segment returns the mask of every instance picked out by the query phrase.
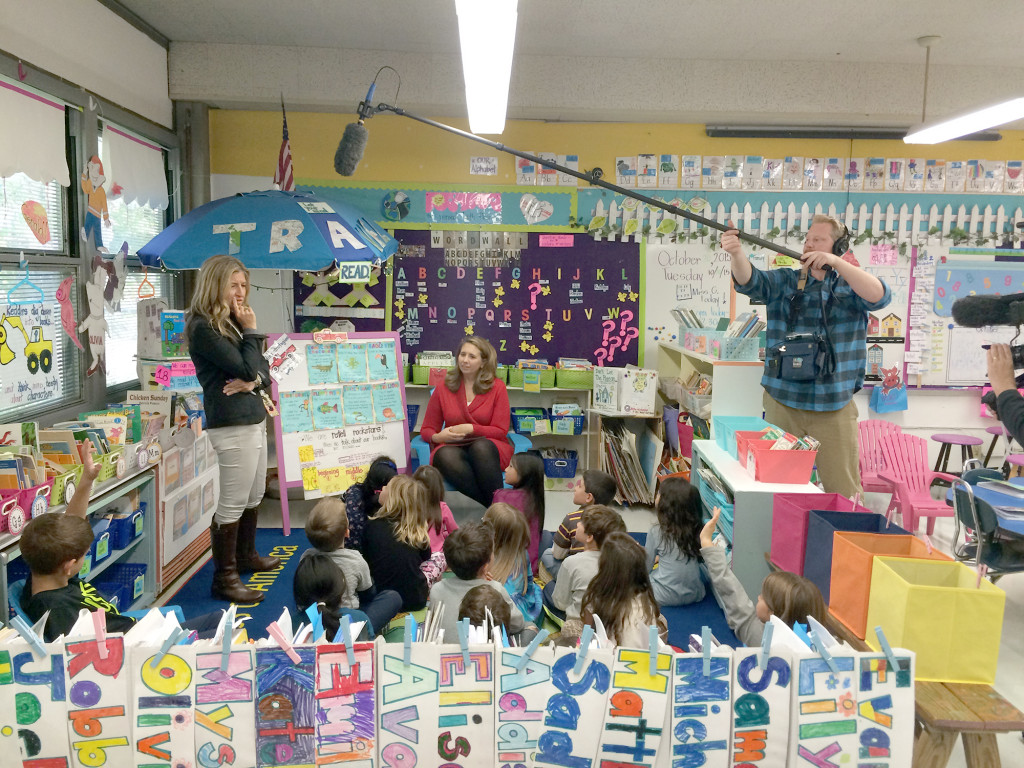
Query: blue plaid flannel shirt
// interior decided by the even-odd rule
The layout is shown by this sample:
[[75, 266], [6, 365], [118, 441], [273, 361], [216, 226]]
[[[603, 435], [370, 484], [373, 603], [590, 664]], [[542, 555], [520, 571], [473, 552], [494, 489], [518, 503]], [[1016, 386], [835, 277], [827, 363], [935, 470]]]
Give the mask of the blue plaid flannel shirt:
[[862, 388], [866, 366], [866, 337], [868, 313], [885, 307], [891, 302], [891, 290], [883, 280], [884, 296], [877, 302], [869, 302], [856, 294], [845, 280], [834, 270], [829, 270], [823, 280], [817, 280], [808, 273], [803, 297], [799, 299], [793, 328], [789, 328], [790, 298], [798, 293], [797, 287], [800, 271], [795, 269], [778, 269], [765, 272], [754, 267], [751, 279], [744, 285], [736, 285], [736, 291], [755, 300], [763, 301], [767, 307], [767, 347], [781, 343], [786, 333], [823, 333], [821, 293], [824, 289], [828, 310], [828, 327], [837, 361], [835, 374], [812, 381], [790, 381], [765, 374], [762, 378], [762, 385], [769, 395], [782, 404], [798, 409], [814, 411], [835, 411], [846, 405], [855, 393]]

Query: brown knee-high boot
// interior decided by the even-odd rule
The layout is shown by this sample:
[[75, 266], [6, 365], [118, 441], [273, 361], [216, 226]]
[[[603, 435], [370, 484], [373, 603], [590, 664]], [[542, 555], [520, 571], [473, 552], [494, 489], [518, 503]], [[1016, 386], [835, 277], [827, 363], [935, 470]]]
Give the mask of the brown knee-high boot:
[[240, 573], [251, 572], [269, 571], [274, 569], [281, 563], [277, 557], [262, 557], [257, 553], [255, 545], [255, 538], [257, 526], [257, 508], [244, 509], [240, 522], [236, 549], [238, 569]]
[[215, 571], [211, 588], [212, 597], [240, 604], [249, 604], [261, 602], [265, 596], [263, 592], [247, 588], [239, 577], [236, 556], [236, 550], [240, 523], [237, 521], [233, 523], [220, 524], [213, 522], [211, 526], [212, 555], [215, 565]]

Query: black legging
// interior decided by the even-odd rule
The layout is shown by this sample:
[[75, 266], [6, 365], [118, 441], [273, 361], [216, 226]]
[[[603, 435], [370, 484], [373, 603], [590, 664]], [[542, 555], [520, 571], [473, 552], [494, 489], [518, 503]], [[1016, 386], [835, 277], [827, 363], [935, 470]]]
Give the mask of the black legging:
[[503, 480], [498, 449], [489, 439], [478, 439], [466, 446], [444, 445], [435, 452], [432, 464], [456, 490], [475, 500], [486, 507], [491, 505], [495, 491], [502, 487]]

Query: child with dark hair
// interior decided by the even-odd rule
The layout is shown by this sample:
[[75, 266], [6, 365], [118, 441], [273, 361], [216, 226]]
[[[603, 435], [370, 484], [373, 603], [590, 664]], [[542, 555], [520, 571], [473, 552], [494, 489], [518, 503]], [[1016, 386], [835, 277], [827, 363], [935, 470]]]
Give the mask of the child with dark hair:
[[[494, 589], [487, 585], [481, 585], [471, 589], [465, 594], [459, 607], [458, 620], [469, 618], [471, 624], [475, 626], [483, 626], [487, 629], [488, 637], [491, 637], [492, 627], [502, 627], [506, 635], [510, 633], [511, 612], [505, 599]], [[487, 620], [490, 613], [490, 622]]]
[[293, 581], [293, 593], [296, 606], [300, 614], [304, 614], [310, 605], [318, 605], [327, 640], [333, 640], [339, 629], [342, 615], [349, 615], [351, 621], [364, 621], [365, 625], [357, 639], [371, 639], [375, 630], [373, 623], [365, 613], [344, 607], [342, 603], [349, 588], [344, 572], [334, 564], [330, 556], [325, 553], [310, 549], [303, 555], [298, 564]]
[[544, 461], [537, 453], [514, 453], [504, 475], [505, 481], [512, 489], [501, 488], [495, 492], [492, 503], [505, 503], [519, 510], [525, 516], [530, 532], [528, 552], [532, 575], [538, 573], [540, 541], [544, 527], [545, 504], [544, 489]]
[[345, 546], [350, 549], [362, 550], [363, 535], [367, 522], [380, 508], [379, 493], [397, 473], [397, 464], [387, 456], [379, 456], [373, 460], [363, 481], [352, 485], [342, 495], [348, 519], [349, 532], [345, 540]]
[[613, 477], [607, 473], [599, 470], [589, 469], [582, 474], [582, 482], [576, 484], [572, 502], [579, 508], [566, 515], [552, 538], [550, 547], [542, 547], [541, 563], [552, 579], [556, 577], [563, 562], [566, 558], [583, 551], [583, 544], [575, 539], [576, 529], [584, 508], [593, 505], [608, 506], [613, 502], [617, 488]]
[[444, 631], [444, 642], [457, 642], [457, 622], [461, 604], [467, 593], [475, 587], [482, 586], [493, 590], [507, 605], [511, 614], [508, 626], [510, 632], [528, 640], [537, 632], [536, 626], [528, 625], [501, 583], [492, 579], [489, 570], [493, 554], [493, 533], [490, 526], [475, 522], [464, 525], [450, 535], [444, 543], [444, 553], [450, 570], [454, 573], [455, 577], [441, 580], [431, 588], [429, 601], [432, 611], [443, 611], [439, 625]]
[[402, 598], [395, 590], [378, 591], [372, 580], [369, 568], [364, 558], [358, 551], [344, 548], [344, 543], [349, 527], [344, 503], [337, 497], [325, 497], [315, 505], [306, 522], [305, 531], [309, 542], [315, 549], [307, 550], [301, 557], [305, 559], [318, 551], [328, 556], [345, 577], [345, 586], [339, 602], [341, 609], [359, 609], [369, 617], [374, 628], [381, 629], [401, 610]]
[[[595, 615], [601, 618], [609, 639], [618, 646], [633, 648], [647, 648], [649, 641], [649, 627], [659, 621], [660, 613], [647, 573], [643, 548], [626, 532], [611, 532], [605, 539], [600, 550], [598, 571], [589, 584], [583, 597], [581, 607], [583, 623], [593, 625]], [[667, 636], [667, 626], [664, 631]]]
[[649, 532], [645, 543], [646, 563], [654, 596], [660, 606], [685, 605], [698, 602], [705, 597], [705, 589], [700, 570], [700, 532], [703, 526], [703, 506], [698, 489], [683, 478], [671, 477], [662, 482], [655, 502], [657, 522]]
[[809, 615], [823, 624], [827, 622], [828, 610], [822, 595], [814, 583], [804, 577], [785, 571], [771, 572], [764, 580], [755, 606], [728, 564], [725, 550], [712, 541], [721, 510], [716, 506], [710, 520], [704, 526], [700, 534], [701, 548], [700, 553], [707, 569], [713, 589], [726, 615], [727, 623], [741, 642], [748, 646], [760, 645], [764, 627], [772, 615], [777, 615], [788, 627], [797, 622], [806, 623]]
[[444, 500], [444, 480], [439, 470], [430, 465], [422, 465], [413, 474], [413, 478], [422, 484], [426, 492], [426, 514], [429, 526], [428, 534], [431, 550], [431, 558], [420, 567], [431, 586], [442, 578], [443, 574], [447, 568], [443, 552], [443, 544], [448, 535], [459, 528], [450, 509]]

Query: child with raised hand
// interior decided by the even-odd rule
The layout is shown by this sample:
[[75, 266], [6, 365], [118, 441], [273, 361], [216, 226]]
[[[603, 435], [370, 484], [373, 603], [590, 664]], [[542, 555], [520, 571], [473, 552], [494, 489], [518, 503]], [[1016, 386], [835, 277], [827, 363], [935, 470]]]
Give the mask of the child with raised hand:
[[662, 482], [655, 502], [657, 521], [648, 533], [645, 544], [647, 569], [655, 598], [660, 606], [677, 606], [698, 602], [705, 597], [705, 589], [700, 570], [700, 533], [703, 526], [703, 507], [698, 489], [683, 478], [670, 477]]
[[492, 578], [503, 586], [528, 622], [536, 622], [542, 610], [542, 599], [540, 587], [533, 581], [528, 556], [530, 533], [525, 517], [521, 512], [508, 504], [499, 502], [491, 505], [484, 514], [482, 521], [492, 527], [494, 538], [493, 558], [489, 569]]
[[712, 587], [726, 615], [727, 623], [741, 642], [748, 646], [760, 645], [764, 626], [774, 614], [789, 626], [796, 622], [806, 623], [808, 615], [825, 624], [827, 617], [827, 607], [818, 588], [806, 578], [786, 571], [772, 572], [764, 579], [756, 605], [751, 600], [727, 563], [725, 550], [712, 542], [721, 510], [715, 506], [711, 519], [704, 525], [700, 535], [701, 545], [700, 553], [711, 581]]
[[354, 549], [345, 549], [344, 543], [349, 527], [344, 503], [337, 497], [325, 497], [315, 505], [308, 518], [305, 527], [307, 538], [314, 549], [307, 550], [302, 556], [300, 563], [317, 552], [324, 553], [344, 575], [344, 588], [337, 601], [339, 608], [350, 610], [358, 609], [368, 616], [375, 630], [381, 630], [399, 612], [403, 598], [394, 590], [378, 591], [372, 579], [368, 565], [362, 555]]
[[[598, 571], [589, 584], [582, 600], [581, 615], [584, 624], [594, 625], [593, 616], [601, 617], [609, 639], [618, 646], [633, 648], [646, 648], [649, 643], [649, 627], [659, 621], [660, 613], [648, 576], [643, 548], [626, 532], [611, 532], [605, 539], [600, 550]], [[668, 635], [666, 630], [659, 630], [660, 634]]]
[[563, 561], [568, 557], [583, 551], [583, 544], [575, 538], [576, 530], [584, 508], [593, 505], [607, 506], [612, 503], [617, 489], [614, 479], [610, 474], [599, 470], [590, 469], [583, 472], [581, 483], [576, 484], [572, 501], [579, 509], [567, 514], [552, 537], [550, 547], [542, 547], [541, 563], [552, 578], [556, 578]]
[[444, 480], [439, 470], [429, 464], [418, 468], [413, 474], [413, 478], [422, 484], [426, 493], [426, 512], [429, 526], [428, 535], [430, 541], [431, 555], [430, 559], [424, 562], [421, 567], [430, 586], [441, 579], [447, 567], [443, 552], [443, 544], [448, 535], [459, 528], [450, 509], [444, 500]]
[[421, 483], [406, 475], [395, 475], [383, 489], [379, 495], [381, 507], [367, 522], [363, 537], [362, 552], [367, 562], [373, 581], [379, 589], [396, 591], [402, 597], [402, 610], [413, 611], [423, 608], [427, 600], [429, 588], [420, 565], [430, 557], [428, 526], [426, 515], [426, 493]]
[[368, 519], [377, 513], [380, 507], [379, 496], [382, 490], [397, 473], [397, 464], [387, 456], [379, 456], [372, 461], [364, 480], [349, 487], [341, 497], [344, 501], [349, 524], [349, 531], [345, 540], [345, 548], [358, 550], [362, 548], [363, 533]]
[[492, 503], [506, 503], [522, 512], [527, 521], [530, 532], [529, 555], [531, 574], [535, 575], [538, 571], [540, 542], [544, 526], [545, 505], [544, 488], [544, 466], [542, 457], [533, 453], [517, 453], [512, 456], [511, 461], [504, 474], [505, 481], [512, 489], [501, 488], [495, 492]]
[[303, 615], [308, 607], [315, 604], [319, 606], [326, 638], [330, 641], [337, 634], [342, 616], [349, 615], [351, 621], [365, 621], [365, 626], [356, 639], [371, 639], [376, 628], [383, 628], [384, 624], [378, 626], [362, 611], [351, 609], [344, 606], [345, 595], [349, 590], [345, 574], [332, 560], [328, 554], [314, 550], [308, 550], [299, 561], [293, 580], [293, 594], [297, 610]]

